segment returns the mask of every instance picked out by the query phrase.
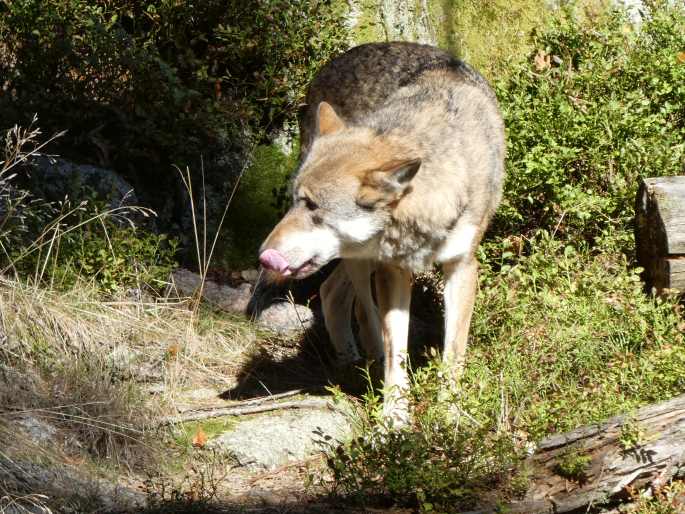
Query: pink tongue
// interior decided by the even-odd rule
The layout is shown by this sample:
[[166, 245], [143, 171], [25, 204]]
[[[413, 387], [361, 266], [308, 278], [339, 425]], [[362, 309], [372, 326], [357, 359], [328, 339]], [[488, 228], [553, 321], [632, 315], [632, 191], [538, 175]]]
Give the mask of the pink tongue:
[[259, 255], [259, 260], [261, 264], [264, 268], [279, 272], [285, 274], [289, 267], [287, 260], [277, 250], [271, 249], [267, 249]]

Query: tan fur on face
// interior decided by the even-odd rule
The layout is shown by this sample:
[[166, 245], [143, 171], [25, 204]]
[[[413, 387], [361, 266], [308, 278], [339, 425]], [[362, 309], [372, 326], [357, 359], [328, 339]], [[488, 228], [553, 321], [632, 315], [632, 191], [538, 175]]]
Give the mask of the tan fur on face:
[[277, 224], [263, 244], [264, 248], [279, 248], [285, 245], [289, 236], [293, 233], [303, 231], [310, 230], [311, 228], [306, 217], [297, 215], [298, 213], [291, 211]]

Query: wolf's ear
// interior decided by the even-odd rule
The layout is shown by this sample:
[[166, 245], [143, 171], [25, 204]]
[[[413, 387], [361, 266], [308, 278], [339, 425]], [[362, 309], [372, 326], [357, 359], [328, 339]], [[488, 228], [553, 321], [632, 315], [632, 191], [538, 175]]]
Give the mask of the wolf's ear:
[[329, 103], [322, 101], [317, 108], [317, 133], [321, 136], [335, 133], [345, 128], [345, 125], [343, 121], [337, 114], [333, 108]]
[[393, 161], [386, 164], [381, 169], [370, 172], [363, 178], [361, 187], [356, 201], [358, 205], [367, 208], [372, 208], [390, 205], [397, 201], [409, 190], [411, 181], [419, 170], [421, 165], [421, 159], [414, 159], [402, 161]]

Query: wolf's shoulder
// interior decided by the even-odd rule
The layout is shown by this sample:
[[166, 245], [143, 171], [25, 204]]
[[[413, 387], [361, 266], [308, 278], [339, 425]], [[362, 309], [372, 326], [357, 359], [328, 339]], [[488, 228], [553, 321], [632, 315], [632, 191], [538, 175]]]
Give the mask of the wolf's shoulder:
[[428, 72], [438, 70], [444, 70], [454, 82], [467, 82], [489, 93], [490, 89], [485, 79], [467, 64], [443, 50], [433, 46], [407, 42], [390, 42], [386, 43], [370, 43], [357, 46], [338, 56], [321, 69], [311, 84], [307, 97], [307, 105], [315, 105], [324, 100], [336, 106], [343, 117], [352, 120], [367, 113], [399, 89], [413, 84]]

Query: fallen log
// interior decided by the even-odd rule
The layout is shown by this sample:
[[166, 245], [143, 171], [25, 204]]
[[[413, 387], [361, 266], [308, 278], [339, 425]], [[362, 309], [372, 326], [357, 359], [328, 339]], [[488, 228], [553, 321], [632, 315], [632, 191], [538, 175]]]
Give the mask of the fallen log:
[[[524, 499], [509, 505], [507, 512], [523, 514], [593, 512], [593, 507], [626, 497], [628, 488], [660, 487], [685, 470], [685, 394], [665, 402], [645, 407], [630, 415], [617, 416], [599, 424], [584, 426], [570, 432], [545, 438], [539, 445], [537, 450], [525, 463], [530, 475], [529, 487]], [[469, 514], [492, 513], [491, 509], [475, 511]]]

